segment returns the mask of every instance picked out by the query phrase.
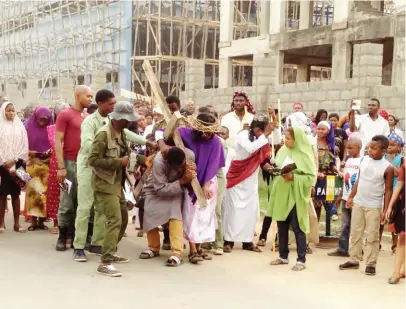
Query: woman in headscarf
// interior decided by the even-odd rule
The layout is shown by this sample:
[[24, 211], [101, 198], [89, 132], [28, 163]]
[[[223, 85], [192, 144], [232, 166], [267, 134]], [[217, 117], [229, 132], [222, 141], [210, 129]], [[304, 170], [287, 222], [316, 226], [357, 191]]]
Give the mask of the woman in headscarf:
[[306, 235], [309, 231], [309, 205], [316, 172], [312, 147], [304, 131], [300, 128], [295, 128], [289, 127], [285, 134], [285, 143], [279, 151], [275, 161], [277, 167], [282, 168], [281, 176], [276, 176], [272, 184], [270, 206], [268, 212], [268, 216], [277, 221], [279, 237], [279, 258], [271, 262], [271, 265], [281, 265], [289, 263], [288, 258], [289, 251], [288, 246], [288, 242], [289, 238], [288, 234], [290, 225], [294, 232], [296, 240], [298, 256], [297, 263], [291, 270], [298, 271], [305, 269], [307, 243], [306, 242]]
[[[330, 123], [326, 121], [320, 121], [317, 126], [317, 139], [318, 161], [318, 170], [317, 179], [324, 179], [328, 175], [336, 174], [341, 175], [339, 170], [336, 165], [335, 144], [334, 129]], [[331, 236], [331, 220], [332, 216], [337, 216], [337, 212], [336, 210], [334, 201], [325, 201], [313, 199], [318, 219], [319, 221], [321, 212], [321, 207], [324, 206], [326, 213], [326, 236]]]
[[28, 141], [26, 131], [20, 118], [16, 116], [16, 111], [14, 106], [11, 102], [5, 101], [1, 107], [0, 124], [0, 176], [1, 180], [0, 187], [0, 233], [5, 233], [5, 224], [4, 220], [5, 210], [7, 203], [7, 196], [10, 195], [13, 209], [14, 221], [14, 231], [19, 232], [25, 232], [25, 229], [21, 228], [19, 223], [20, 209], [20, 197], [21, 189], [20, 182], [16, 174], [16, 170], [24, 166], [28, 156]]
[[398, 135], [403, 139], [404, 139], [403, 132], [401, 129], [397, 127], [398, 123], [399, 123], [399, 119], [393, 115], [388, 115], [388, 122], [390, 127], [390, 131], [391, 133], [394, 132]]
[[29, 158], [27, 164], [27, 171], [32, 178], [27, 184], [26, 189], [26, 214], [32, 216], [32, 223], [28, 230], [33, 231], [37, 229], [47, 230], [48, 228], [44, 225], [44, 221], [47, 216], [46, 205], [46, 194], [48, 183], [49, 168], [50, 156], [51, 158], [50, 150], [51, 146], [48, 138], [47, 127], [52, 124], [52, 113], [48, 107], [40, 106], [42, 107], [37, 107], [31, 117], [26, 121], [25, 126], [27, 131], [29, 147]]
[[[47, 218], [52, 219], [54, 226], [52, 230], [53, 235], [59, 233], [57, 217], [59, 205], [60, 197], [60, 188], [57, 181], [57, 173], [58, 167], [55, 149], [55, 124], [53, 124], [46, 127], [47, 132], [51, 150], [51, 156], [49, 168], [48, 185], [46, 195], [46, 204]], [[64, 109], [69, 107], [68, 103], [64, 102], [63, 100], [59, 100], [55, 105], [54, 109], [53, 122], [54, 123], [59, 113]]]
[[[295, 112], [286, 117], [284, 125], [284, 133], [289, 128], [299, 128], [304, 131], [309, 142], [312, 147], [313, 153], [313, 159], [317, 171], [317, 161], [318, 157], [317, 152], [317, 140], [312, 134], [313, 130], [312, 123], [309, 119], [304, 112]], [[315, 212], [313, 203], [309, 202], [310, 226], [310, 232], [308, 236], [308, 243], [318, 243], [319, 239], [319, 234], [317, 218]], [[257, 246], [266, 246], [267, 235], [270, 228], [272, 222], [272, 218], [268, 216], [265, 216], [264, 219], [261, 232]], [[313, 253], [309, 245], [307, 251], [308, 254]], [[314, 185], [316, 180], [316, 176], [314, 179]]]

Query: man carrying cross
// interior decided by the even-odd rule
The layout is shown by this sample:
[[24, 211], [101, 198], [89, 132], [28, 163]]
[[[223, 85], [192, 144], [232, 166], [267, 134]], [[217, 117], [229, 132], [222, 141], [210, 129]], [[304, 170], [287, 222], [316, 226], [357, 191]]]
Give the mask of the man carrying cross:
[[[189, 193], [190, 202], [185, 204], [183, 211], [184, 229], [185, 238], [189, 241], [190, 247], [189, 261], [194, 264], [204, 260], [209, 260], [212, 258], [201, 250], [200, 244], [208, 242], [212, 242], [215, 240], [216, 218], [215, 211], [217, 199], [217, 191], [218, 187], [216, 175], [221, 168], [225, 166], [225, 161], [223, 148], [219, 137], [214, 134], [220, 130], [220, 125], [213, 116], [206, 114], [200, 114], [195, 118], [191, 118], [190, 128], [183, 127], [177, 129], [185, 147], [191, 150], [194, 154], [195, 158], [197, 178], [199, 183], [202, 187], [207, 206], [201, 208], [194, 192], [190, 190]], [[166, 145], [163, 139], [156, 134], [156, 138], [161, 151], [165, 152]]]

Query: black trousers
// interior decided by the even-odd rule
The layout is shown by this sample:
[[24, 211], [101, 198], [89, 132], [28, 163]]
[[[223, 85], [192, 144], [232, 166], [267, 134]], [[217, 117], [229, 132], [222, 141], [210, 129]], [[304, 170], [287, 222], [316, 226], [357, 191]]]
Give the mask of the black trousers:
[[306, 247], [307, 249], [306, 240], [306, 235], [300, 228], [297, 216], [296, 206], [294, 206], [285, 221], [277, 221], [279, 237], [279, 252], [280, 258], [284, 259], [288, 259], [289, 251], [288, 243], [289, 241], [289, 227], [291, 226], [294, 232], [296, 240], [298, 258], [297, 259], [298, 262], [306, 263]]
[[271, 226], [272, 220], [272, 218], [267, 216], [265, 216], [263, 221], [261, 233], [259, 237], [260, 240], [267, 240], [267, 235]]

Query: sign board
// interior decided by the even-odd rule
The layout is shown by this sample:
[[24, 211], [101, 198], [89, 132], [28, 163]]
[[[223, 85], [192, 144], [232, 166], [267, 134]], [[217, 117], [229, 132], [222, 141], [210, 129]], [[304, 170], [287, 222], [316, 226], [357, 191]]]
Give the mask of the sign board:
[[342, 180], [339, 176], [329, 175], [322, 179], [318, 179], [316, 184], [315, 187], [315, 199], [318, 200], [329, 201], [333, 201], [337, 200], [339, 194], [342, 188], [343, 182], [342, 184]]

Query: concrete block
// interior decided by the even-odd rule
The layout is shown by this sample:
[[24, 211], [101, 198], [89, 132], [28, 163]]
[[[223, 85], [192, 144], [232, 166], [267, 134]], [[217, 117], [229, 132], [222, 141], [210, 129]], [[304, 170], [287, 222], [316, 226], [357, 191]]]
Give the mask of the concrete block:
[[382, 44], [370, 43], [361, 43], [363, 44], [359, 44], [359, 48], [358, 52], [362, 55], [367, 55], [365, 54], [372, 55], [382, 55], [383, 53], [383, 46]]
[[365, 69], [366, 75], [367, 76], [382, 77], [383, 71], [381, 66], [376, 66], [368, 65], [366, 71]]
[[333, 91], [328, 91], [327, 95], [328, 99], [335, 100], [340, 99], [340, 91], [335, 90]]
[[305, 98], [303, 98], [303, 93], [301, 92], [294, 92], [296, 93], [291, 93], [290, 100], [291, 98], [292, 105], [293, 103], [293, 102], [297, 101], [301, 101]]
[[375, 85], [382, 85], [382, 76], [378, 77], [374, 76], [367, 76], [366, 79], [366, 85], [370, 86]]
[[332, 90], [336, 89], [336, 84], [335, 82], [337, 81], [329, 80], [325, 80], [327, 81], [322, 81], [321, 84], [321, 88], [324, 90]]
[[315, 93], [313, 92], [303, 92], [302, 96], [302, 100], [306, 102], [309, 101], [314, 100], [315, 96]]
[[307, 83], [296, 83], [296, 87], [297, 91], [306, 91], [311, 89], [311, 83], [305, 82]]
[[290, 94], [288, 93], [282, 93], [279, 95], [279, 99], [284, 102], [286, 102], [290, 101]]
[[349, 90], [342, 90], [340, 93], [340, 99], [344, 100], [348, 100], [352, 98], [351, 93], [351, 91]]
[[[387, 106], [390, 108], [398, 109], [402, 109], [403, 107], [403, 115], [402, 113], [403, 117], [405, 113], [405, 98], [399, 97], [389, 98], [389, 102], [383, 101], [385, 102], [381, 102], [383, 106]], [[399, 117], [402, 115], [398, 115], [396, 115]]]
[[[385, 98], [392, 97], [394, 94], [394, 87], [386, 86], [377, 86], [372, 88], [375, 89], [371, 95], [377, 97], [381, 98]], [[377, 90], [379, 91], [376, 91]], [[377, 92], [379, 93], [376, 93]]]
[[315, 99], [320, 101], [328, 99], [327, 98], [327, 93], [328, 92], [324, 91], [318, 90], [320, 91], [316, 91], [315, 94]]
[[336, 100], [334, 101], [333, 102], [333, 109], [331, 110], [338, 111], [343, 110], [347, 110], [347, 101], [345, 100]]
[[328, 111], [330, 111], [334, 110], [334, 108], [333, 101], [331, 100], [325, 100], [320, 102], [319, 109], [324, 109]]
[[350, 88], [351, 86], [351, 81], [347, 80], [335, 80], [333, 81], [335, 85], [335, 89], [340, 90], [346, 90]]
[[360, 83], [359, 78], [357, 77], [352, 76], [354, 77], [351, 79], [351, 87], [349, 88], [359, 87]]
[[369, 65], [373, 66], [377, 66], [382, 67], [383, 61], [383, 57], [380, 55], [364, 55], [360, 57], [359, 58], [359, 65], [362, 66], [369, 66]]

